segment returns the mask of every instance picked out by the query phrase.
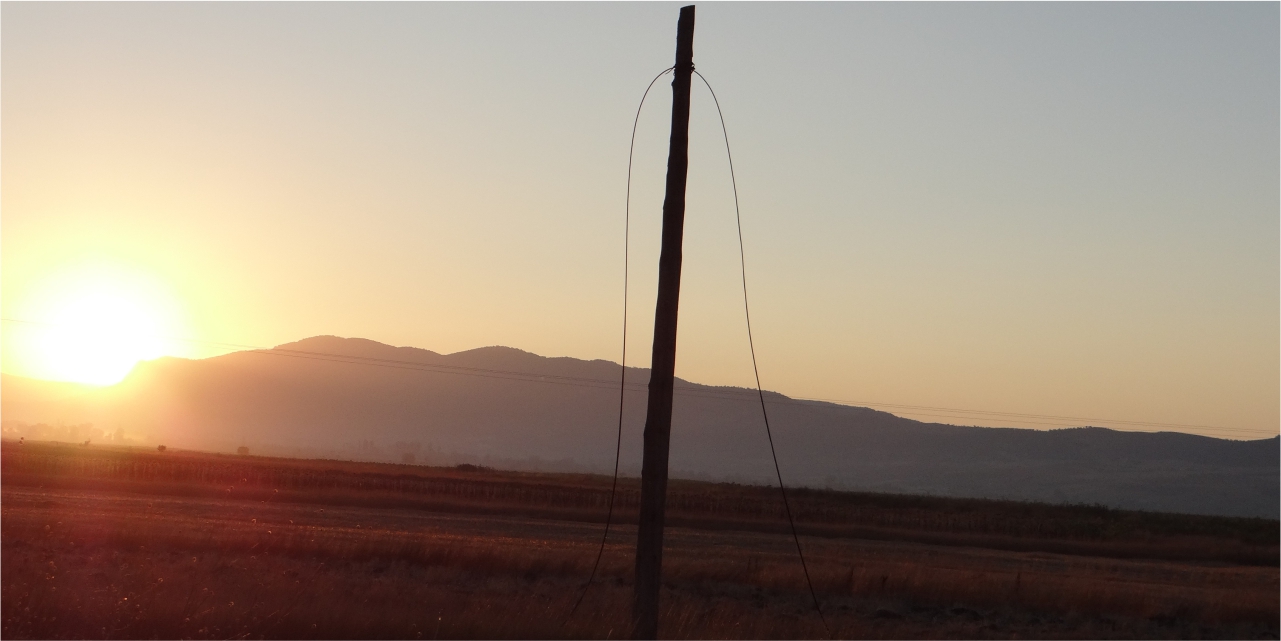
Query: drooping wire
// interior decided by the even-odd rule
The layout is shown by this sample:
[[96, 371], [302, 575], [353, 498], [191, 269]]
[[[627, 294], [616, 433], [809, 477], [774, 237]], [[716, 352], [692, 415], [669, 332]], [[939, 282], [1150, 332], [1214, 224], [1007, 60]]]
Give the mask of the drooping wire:
[[592, 569], [579, 597], [566, 619], [566, 624], [582, 603], [597, 572], [602, 559], [611, 525], [618, 481], [621, 450], [621, 441], [624, 413], [626, 363], [627, 311], [629, 260], [630, 206], [630, 193], [636, 133], [641, 112], [647, 95], [659, 78], [672, 71], [675, 67], [669, 67], [661, 72], [652, 79], [642, 96], [635, 115], [629, 148], [625, 203], [624, 256], [623, 311], [622, 348], [616, 448], [613, 478], [608, 504], [607, 516], [599, 550]]
[[772, 436], [755, 353], [752, 334], [746, 277], [745, 256], [739, 201], [727, 129], [719, 101], [710, 84], [702, 74], [696, 70], [694, 72], [708, 89], [713, 98], [722, 127], [726, 148], [733, 193], [740, 254], [740, 268], [746, 325], [756, 385], [764, 422], [783, 502], [796, 548], [815, 609], [830, 638], [832, 632], [825, 619], [807, 567], [782, 477]]

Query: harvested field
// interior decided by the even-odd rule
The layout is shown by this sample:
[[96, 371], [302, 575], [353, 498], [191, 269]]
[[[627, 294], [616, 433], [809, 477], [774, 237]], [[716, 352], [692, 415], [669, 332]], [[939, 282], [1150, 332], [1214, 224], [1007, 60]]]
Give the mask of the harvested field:
[[[627, 636], [634, 526], [624, 523], [612, 532], [600, 573], [579, 610], [569, 617], [599, 546], [608, 478], [119, 450], [90, 447], [4, 443], [1, 531], [0, 607], [5, 638], [273, 637], [282, 638], [603, 638]], [[1276, 638], [1278, 630], [1277, 522], [1131, 513], [1093, 508], [806, 491], [801, 497], [802, 541], [832, 634], [847, 638]], [[829, 635], [813, 609], [792, 543], [767, 503], [778, 489], [682, 482], [673, 484], [673, 525], [667, 530], [662, 635], [674, 638], [824, 638]]]

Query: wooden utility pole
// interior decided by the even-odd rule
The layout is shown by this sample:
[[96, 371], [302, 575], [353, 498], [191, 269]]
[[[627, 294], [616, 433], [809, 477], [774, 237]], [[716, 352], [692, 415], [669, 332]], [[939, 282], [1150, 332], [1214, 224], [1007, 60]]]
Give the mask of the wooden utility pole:
[[693, 66], [692, 57], [695, 9], [692, 5], [681, 8], [678, 23], [676, 58], [673, 82], [673, 100], [659, 273], [647, 413], [645, 427], [633, 610], [633, 639], [657, 639], [666, 489], [667, 485], [675, 355], [688, 161], [688, 127]]

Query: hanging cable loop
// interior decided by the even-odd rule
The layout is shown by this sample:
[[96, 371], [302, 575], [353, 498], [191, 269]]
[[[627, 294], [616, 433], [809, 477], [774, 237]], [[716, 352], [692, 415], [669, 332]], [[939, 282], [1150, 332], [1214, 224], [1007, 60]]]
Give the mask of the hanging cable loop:
[[630, 206], [630, 191], [636, 134], [640, 115], [645, 101], [650, 90], [661, 77], [673, 71], [676, 67], [669, 67], [661, 72], [652, 79], [642, 96], [635, 115], [629, 148], [625, 203], [623, 303], [622, 352], [620, 366], [619, 399], [616, 448], [614, 470], [604, 531], [599, 550], [592, 569], [579, 597], [565, 621], [566, 624], [582, 603], [599, 568], [612, 522], [619, 472], [625, 394], [628, 283], [629, 262]]
[[[746, 323], [757, 393], [781, 495], [794, 542], [812, 600], [821, 622], [829, 637], [833, 634], [823, 614], [800, 543], [793, 516], [777, 457], [761, 383], [752, 334], [746, 275], [745, 254], [739, 201], [731, 151], [724, 116], [717, 97], [709, 82], [690, 64], [689, 71], [700, 78], [711, 94], [717, 109], [725, 142], [733, 193], [740, 254], [740, 270]], [[625, 201], [623, 311], [623, 331], [619, 389], [619, 406], [614, 471], [604, 531], [596, 559], [581, 593], [562, 626], [566, 624], [581, 605], [599, 569], [610, 530], [617, 493], [626, 384], [626, 348], [630, 218], [630, 192], [636, 133], [643, 105], [654, 84], [663, 76], [676, 70], [675, 66], [665, 69], [653, 78], [643, 94], [634, 119], [629, 151]]]
[[825, 619], [805, 561], [787, 494], [783, 481], [773, 440], [759, 373], [752, 335], [746, 278], [745, 255], [739, 202], [732, 158], [724, 116], [715, 93], [710, 84], [702, 74], [695, 70], [693, 73], [699, 77], [712, 95], [721, 122], [726, 148], [733, 193], [740, 254], [740, 269], [747, 331], [757, 391], [780, 491], [793, 538], [815, 609], [829, 637], [833, 634]]

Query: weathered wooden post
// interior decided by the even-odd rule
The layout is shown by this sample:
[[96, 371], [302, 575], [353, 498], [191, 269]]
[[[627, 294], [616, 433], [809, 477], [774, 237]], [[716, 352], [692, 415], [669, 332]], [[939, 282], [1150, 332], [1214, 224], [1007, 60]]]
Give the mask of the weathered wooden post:
[[673, 102], [659, 272], [659, 280], [646, 422], [645, 426], [633, 611], [633, 639], [657, 639], [666, 486], [667, 482], [680, 280], [688, 161], [688, 136], [695, 9], [692, 5], [681, 8], [678, 23], [676, 59], [673, 83]]

